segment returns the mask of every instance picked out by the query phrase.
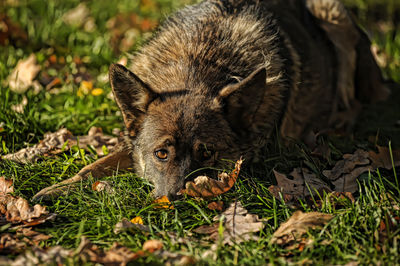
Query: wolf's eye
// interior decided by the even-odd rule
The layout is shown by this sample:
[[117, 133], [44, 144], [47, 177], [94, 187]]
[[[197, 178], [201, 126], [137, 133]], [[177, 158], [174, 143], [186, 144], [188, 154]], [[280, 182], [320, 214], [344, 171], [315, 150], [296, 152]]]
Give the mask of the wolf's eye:
[[157, 158], [158, 159], [162, 161], [166, 161], [168, 158], [168, 151], [164, 149], [160, 149], [155, 151], [155, 155]]

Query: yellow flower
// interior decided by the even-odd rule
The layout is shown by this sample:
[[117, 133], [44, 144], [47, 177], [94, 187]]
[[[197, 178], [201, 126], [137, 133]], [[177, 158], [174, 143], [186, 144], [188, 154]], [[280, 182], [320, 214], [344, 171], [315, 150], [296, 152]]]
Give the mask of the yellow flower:
[[93, 96], [98, 96], [104, 93], [104, 90], [101, 88], [96, 88], [92, 90], [91, 93]]

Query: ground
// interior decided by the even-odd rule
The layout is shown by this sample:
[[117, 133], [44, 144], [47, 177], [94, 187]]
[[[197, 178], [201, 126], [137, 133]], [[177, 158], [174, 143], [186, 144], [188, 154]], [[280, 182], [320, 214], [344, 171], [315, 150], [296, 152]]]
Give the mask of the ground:
[[[344, 136], [336, 132], [318, 139], [318, 144], [325, 143], [331, 153], [328, 159], [312, 156], [309, 148], [300, 142], [286, 148], [277, 139], [266, 147], [265, 158], [257, 164], [242, 171], [233, 189], [216, 198], [227, 206], [232, 202], [239, 201], [251, 213], [263, 219], [265, 228], [256, 234], [260, 239], [230, 246], [217, 241], [215, 256], [205, 257], [204, 252], [210, 249], [212, 243], [197, 242], [202, 237], [192, 231], [199, 226], [212, 224], [212, 218], [221, 212], [207, 208], [209, 200], [199, 200], [188, 197], [174, 203], [174, 209], [160, 209], [154, 207], [150, 193], [152, 186], [132, 173], [118, 173], [105, 179], [113, 182], [114, 193], [95, 192], [91, 188], [92, 180], [82, 184], [79, 189], [57, 199], [43, 203], [51, 213], [57, 214], [56, 219], [37, 226], [33, 229], [53, 237], [40, 243], [41, 247], [61, 246], [71, 249], [78, 248], [83, 235], [99, 247], [108, 249], [116, 241], [135, 252], [141, 249], [144, 242], [149, 239], [161, 240], [166, 250], [191, 256], [199, 264], [339, 264], [353, 263], [368, 264], [398, 264], [400, 189], [398, 182], [399, 169], [373, 171], [362, 174], [359, 179], [359, 188], [354, 194], [355, 202], [346, 197], [330, 198], [325, 194], [294, 206], [274, 197], [267, 188], [275, 182], [273, 170], [288, 174], [294, 167], [306, 167], [320, 178], [323, 170], [332, 168], [342, 155], [360, 149], [371, 151], [378, 145], [395, 149], [400, 147], [400, 89], [393, 83], [391, 96], [387, 102], [365, 106], [353, 132]], [[120, 113], [110, 94], [107, 72], [110, 63], [126, 59], [127, 53], [139, 48], [159, 23], [169, 14], [192, 0], [87, 1], [74, 13], [68, 11], [78, 7], [80, 0], [61, 1], [50, 0], [45, 3], [37, 0], [7, 0], [0, 4], [0, 157], [41, 141], [45, 132], [53, 132], [63, 127], [68, 129], [75, 135], [85, 135], [92, 126], [101, 127], [106, 134], [115, 135], [122, 124]], [[344, 1], [354, 14], [357, 21], [372, 37], [374, 48], [386, 79], [400, 82], [400, 33], [399, 29], [400, 5], [396, 0]], [[29, 200], [41, 189], [73, 175], [98, 157], [95, 151], [85, 152], [75, 146], [68, 151], [57, 156], [49, 156], [32, 163], [22, 164], [0, 159], [0, 175], [14, 181], [14, 195]], [[321, 228], [309, 231], [305, 237], [313, 242], [293, 249], [271, 242], [271, 237], [278, 227], [296, 211], [308, 212], [315, 211], [332, 215], [333, 219]], [[35, 54], [40, 70], [29, 90], [17, 93], [11, 89], [8, 78], [20, 60], [28, 58], [30, 54]], [[114, 226], [124, 218], [131, 219], [138, 216], [142, 217], [143, 223], [151, 228], [150, 233], [132, 232], [114, 233]], [[138, 259], [139, 263], [164, 263], [168, 258], [151, 255]], [[9, 225], [0, 220], [0, 234], [13, 233]], [[0, 242], [0, 254], [14, 259], [20, 252], [5, 252]], [[173, 232], [185, 241], [175, 242], [164, 232]], [[71, 258], [69, 264], [78, 259]]]

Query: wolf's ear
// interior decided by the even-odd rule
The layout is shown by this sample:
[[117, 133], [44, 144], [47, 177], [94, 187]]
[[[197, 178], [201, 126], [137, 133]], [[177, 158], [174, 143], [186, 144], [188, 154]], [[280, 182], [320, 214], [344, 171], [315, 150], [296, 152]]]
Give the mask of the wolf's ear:
[[111, 64], [109, 71], [109, 77], [115, 99], [122, 113], [125, 125], [131, 137], [136, 136], [138, 128], [142, 122], [143, 116], [147, 110], [148, 106], [159, 95], [152, 90], [152, 89], [133, 73], [123, 66], [119, 64]]
[[232, 128], [240, 134], [245, 134], [246, 131], [249, 130], [252, 124], [258, 108], [262, 100], [265, 93], [267, 75], [265, 67], [261, 67], [253, 72], [247, 77], [238, 83], [228, 85], [220, 91], [218, 96], [215, 99], [216, 103], [223, 108], [229, 123], [231, 124]]

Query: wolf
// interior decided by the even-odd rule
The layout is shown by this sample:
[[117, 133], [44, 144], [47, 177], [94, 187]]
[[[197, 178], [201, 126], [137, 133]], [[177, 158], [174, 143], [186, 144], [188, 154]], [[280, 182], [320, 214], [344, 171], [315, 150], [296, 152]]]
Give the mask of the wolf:
[[242, 155], [249, 163], [277, 127], [282, 137], [288, 139], [305, 139], [310, 132], [352, 124], [362, 103], [384, 99], [389, 92], [370, 50], [370, 42], [367, 36], [354, 22], [351, 16], [339, 0], [205, 0], [198, 4], [186, 7], [167, 19], [147, 44], [132, 57], [130, 69], [114, 63], [109, 70], [109, 77], [115, 99], [121, 111], [125, 127], [124, 139], [114, 152], [83, 168], [76, 176], [44, 189], [35, 195], [35, 199], [57, 195], [70, 187], [72, 183], [84, 180], [91, 176], [98, 178], [109, 175], [117, 169], [129, 169], [154, 183], [154, 197], [165, 195], [174, 199], [194, 170], [217, 167], [223, 159], [236, 160]]

